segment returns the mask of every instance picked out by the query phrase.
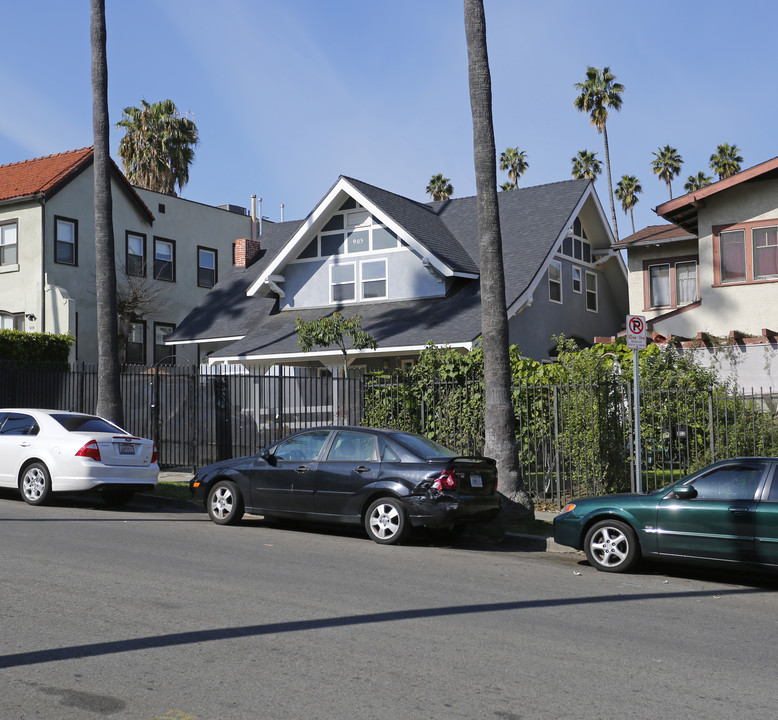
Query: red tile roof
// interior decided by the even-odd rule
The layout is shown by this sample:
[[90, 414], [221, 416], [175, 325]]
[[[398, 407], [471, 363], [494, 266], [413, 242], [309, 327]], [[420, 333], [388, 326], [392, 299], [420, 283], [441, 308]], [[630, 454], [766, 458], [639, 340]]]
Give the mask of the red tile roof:
[[39, 195], [49, 196], [53, 194], [69, 179], [91, 163], [93, 158], [92, 146], [81, 149], [0, 166], [0, 201]]

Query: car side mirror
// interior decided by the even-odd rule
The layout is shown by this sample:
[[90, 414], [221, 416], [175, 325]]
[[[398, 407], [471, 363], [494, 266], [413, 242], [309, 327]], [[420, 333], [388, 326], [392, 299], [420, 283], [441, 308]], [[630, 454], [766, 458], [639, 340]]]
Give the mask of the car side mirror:
[[673, 492], [676, 499], [683, 500], [690, 500], [697, 497], [698, 494], [696, 489], [692, 486], [680, 486], [675, 488]]
[[269, 464], [274, 466], [276, 463], [276, 458], [268, 449], [264, 449], [259, 453], [258, 457], [265, 461]]

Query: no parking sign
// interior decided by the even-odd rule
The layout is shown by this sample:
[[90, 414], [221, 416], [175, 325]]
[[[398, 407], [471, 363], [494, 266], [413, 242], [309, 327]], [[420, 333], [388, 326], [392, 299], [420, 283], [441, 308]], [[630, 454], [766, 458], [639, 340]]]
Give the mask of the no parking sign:
[[633, 349], [645, 349], [647, 346], [646, 333], [646, 322], [644, 317], [639, 315], [627, 315], [626, 329], [627, 347]]

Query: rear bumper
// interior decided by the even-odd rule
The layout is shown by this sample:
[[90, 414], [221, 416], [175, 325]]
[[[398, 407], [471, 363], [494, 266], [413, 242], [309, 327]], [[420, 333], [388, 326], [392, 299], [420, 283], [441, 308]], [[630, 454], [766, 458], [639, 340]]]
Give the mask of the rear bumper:
[[487, 521], [493, 519], [499, 514], [501, 506], [501, 497], [496, 494], [484, 497], [470, 496], [450, 496], [442, 493], [435, 496], [411, 496], [403, 499], [412, 526], [448, 525], [453, 523]]
[[151, 489], [157, 485], [159, 470], [157, 463], [144, 467], [133, 467], [107, 466], [88, 459], [80, 460], [75, 460], [58, 472], [52, 472], [52, 491], [57, 492], [71, 492], [98, 489], [105, 486], [138, 486], [134, 489]]

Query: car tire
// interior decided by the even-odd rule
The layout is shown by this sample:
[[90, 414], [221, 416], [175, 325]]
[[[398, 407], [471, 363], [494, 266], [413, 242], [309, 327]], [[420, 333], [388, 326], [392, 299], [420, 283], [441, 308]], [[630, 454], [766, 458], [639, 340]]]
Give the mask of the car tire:
[[370, 505], [365, 515], [364, 522], [365, 529], [369, 537], [377, 543], [387, 545], [400, 543], [405, 537], [409, 529], [405, 508], [399, 500], [391, 497], [385, 497], [377, 500]]
[[51, 493], [51, 481], [50, 474], [46, 466], [42, 463], [38, 462], [33, 462], [24, 469], [19, 485], [19, 489], [25, 502], [31, 505], [43, 505], [49, 500]]
[[215, 523], [222, 525], [236, 524], [242, 519], [244, 512], [244, 503], [240, 492], [235, 484], [229, 481], [219, 481], [209, 490], [207, 501], [207, 510], [210, 517]]
[[634, 531], [627, 523], [616, 520], [604, 520], [596, 523], [586, 533], [584, 544], [584, 551], [589, 562], [595, 569], [605, 572], [625, 572], [634, 566], [640, 556], [640, 552], [638, 540]]
[[135, 490], [121, 487], [108, 487], [103, 490], [102, 494], [104, 502], [111, 507], [120, 507], [126, 505], [135, 496]]

